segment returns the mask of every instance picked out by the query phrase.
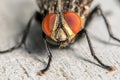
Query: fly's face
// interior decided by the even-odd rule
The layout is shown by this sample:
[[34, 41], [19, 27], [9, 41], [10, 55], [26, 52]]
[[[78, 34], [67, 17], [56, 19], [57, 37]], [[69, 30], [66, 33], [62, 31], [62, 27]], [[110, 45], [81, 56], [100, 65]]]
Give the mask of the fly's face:
[[[84, 0], [86, 1], [82, 0], [81, 1], [79, 0], [72, 0], [70, 3], [70, 0], [63, 1], [59, 0], [55, 0], [54, 2], [50, 1], [51, 5], [50, 3], [49, 6], [47, 10], [48, 10], [48, 14], [46, 16], [43, 20], [42, 23], [42, 27], [43, 31], [49, 39], [46, 39], [50, 42], [54, 44], [54, 43], [60, 45], [60, 47], [64, 47], [68, 45], [73, 42], [73, 41], [78, 33], [79, 32], [83, 29], [84, 24], [86, 16], [87, 15], [89, 11], [88, 12], [89, 8], [89, 4], [91, 0]], [[55, 3], [55, 4], [52, 3], [56, 2]], [[39, 8], [42, 9], [42, 8], [43, 7]], [[70, 7], [71, 6], [73, 7]]]
[[60, 43], [60, 46], [63, 47], [67, 46], [68, 44], [72, 42], [72, 41], [75, 37], [78, 32], [82, 29], [82, 21], [80, 17], [75, 13], [74, 12], [66, 11], [68, 12], [64, 12], [52, 13], [48, 14], [44, 19], [42, 24], [42, 28], [45, 34], [49, 37], [54, 41], [57, 43]]

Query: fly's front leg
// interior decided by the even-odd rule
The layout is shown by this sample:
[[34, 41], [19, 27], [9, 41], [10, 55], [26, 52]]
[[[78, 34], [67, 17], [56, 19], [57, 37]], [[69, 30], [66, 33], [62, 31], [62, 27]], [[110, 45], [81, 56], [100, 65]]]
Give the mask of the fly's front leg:
[[5, 53], [10, 52], [21, 47], [23, 43], [24, 45], [27, 38], [31, 24], [32, 21], [35, 16], [36, 16], [37, 12], [30, 18], [30, 19], [25, 30], [24, 30], [22, 38], [20, 43], [13, 47], [9, 49], [2, 51], [0, 51], [0, 53]]
[[119, 42], [120, 42], [120, 39], [116, 38], [113, 34], [111, 30], [111, 28], [102, 10], [99, 5], [97, 6], [91, 11], [86, 20], [85, 27], [86, 29], [87, 27], [94, 16], [92, 15], [97, 14], [99, 13], [103, 19], [105, 23], [108, 33], [110, 37], [111, 38]]
[[88, 43], [91, 53], [91, 54], [93, 57], [101, 66], [109, 71], [114, 71], [115, 69], [114, 68], [103, 63], [99, 60], [95, 54], [95, 53], [92, 46], [90, 39], [88, 35], [88, 33], [85, 29], [84, 32], [86, 36]]
[[46, 39], [46, 35], [43, 33], [42, 35], [44, 39], [45, 44], [48, 54], [48, 58], [49, 56], [48, 62], [46, 67], [40, 71], [39, 75], [42, 75], [43, 74], [49, 69], [51, 61], [52, 61], [52, 54], [48, 45], [48, 43]]

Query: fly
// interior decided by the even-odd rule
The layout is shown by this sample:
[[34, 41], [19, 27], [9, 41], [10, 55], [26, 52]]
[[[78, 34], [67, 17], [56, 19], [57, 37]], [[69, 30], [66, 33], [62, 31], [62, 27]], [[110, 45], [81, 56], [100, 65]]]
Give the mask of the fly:
[[94, 9], [90, 11], [90, 7], [93, 0], [37, 0], [37, 3], [40, 10], [39, 13], [37, 10], [35, 13], [30, 19], [25, 30], [24, 29], [24, 34], [22, 38], [20, 43], [13, 47], [9, 49], [4, 51], [0, 51], [0, 53], [4, 53], [9, 52], [21, 47], [24, 43], [25, 46], [25, 43], [27, 36], [28, 35], [32, 20], [34, 19], [38, 22], [42, 23], [42, 31], [43, 31], [41, 35], [43, 36], [46, 48], [48, 52], [48, 57], [49, 57], [47, 66], [43, 69], [40, 71], [40, 75], [41, 75], [47, 71], [49, 69], [52, 58], [52, 54], [49, 47], [48, 43], [52, 44], [53, 45], [57, 45], [61, 48], [68, 46], [74, 42], [75, 42], [79, 35], [85, 34], [91, 53], [91, 54], [96, 61], [105, 69], [109, 71], [114, 71], [114, 68], [105, 64], [99, 60], [99, 59], [95, 54], [94, 50], [92, 47], [91, 41], [88, 34], [87, 28], [89, 24], [92, 19], [94, 14], [100, 14], [104, 21], [108, 32], [110, 37], [115, 40], [119, 42], [120, 42], [120, 39], [117, 38], [112, 34], [110, 26], [102, 10], [98, 4]]

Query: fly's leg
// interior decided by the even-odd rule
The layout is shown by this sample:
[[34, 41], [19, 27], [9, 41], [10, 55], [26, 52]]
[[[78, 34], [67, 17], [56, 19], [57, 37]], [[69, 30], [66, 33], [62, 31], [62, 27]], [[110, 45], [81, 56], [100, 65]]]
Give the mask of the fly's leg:
[[86, 36], [88, 43], [91, 53], [91, 54], [93, 57], [103, 68], [108, 70], [109, 71], [114, 71], [115, 69], [114, 68], [103, 63], [99, 60], [95, 54], [94, 49], [93, 51], [92, 45], [90, 39], [88, 35], [88, 33], [85, 29], [84, 32]]
[[47, 41], [46, 40], [46, 36], [43, 32], [43, 36], [46, 48], [48, 53], [48, 58], [49, 56], [48, 62], [46, 67], [40, 71], [39, 75], [42, 75], [43, 74], [49, 69], [51, 61], [52, 61], [52, 54], [49, 47]]
[[37, 12], [30, 18], [30, 19], [25, 30], [24, 31], [22, 38], [20, 42], [20, 43], [13, 47], [9, 49], [2, 51], [0, 51], [0, 53], [5, 53], [10, 52], [21, 47], [23, 43], [25, 46], [25, 42], [27, 38], [31, 24], [32, 21], [35, 16], [36, 16]]
[[93, 17], [93, 15], [99, 12], [99, 13], [103, 19], [105, 23], [106, 27], [108, 31], [108, 33], [110, 37], [111, 38], [119, 42], [120, 42], [120, 39], [116, 38], [113, 34], [111, 30], [110, 26], [104, 14], [103, 13], [103, 12], [99, 5], [95, 7], [88, 16], [85, 24], [85, 28], [88, 26]]
[[[85, 27], [86, 29], [92, 19], [94, 14], [98, 13], [99, 11], [99, 13], [102, 17], [104, 21], [108, 31], [110, 37], [115, 40], [119, 42], [120, 42], [120, 40], [115, 37], [114, 36], [111, 31], [110, 25], [109, 24], [106, 18], [101, 9], [99, 5], [97, 6], [91, 11], [86, 20]], [[91, 53], [94, 58], [95, 59], [96, 59], [98, 63], [100, 63], [103, 67], [104, 68], [108, 70], [108, 71], [112, 71], [115, 69], [102, 63], [95, 55], [95, 53], [92, 47], [92, 45], [87, 32], [88, 31], [84, 30], [85, 33], [87, 38], [90, 49]]]
[[[48, 55], [48, 59], [49, 57], [48, 61], [47, 66], [43, 69], [40, 71], [39, 75], [41, 75], [41, 76], [49, 69], [51, 61], [52, 61], [52, 54], [50, 50], [49, 46], [46, 40], [46, 34], [45, 36], [44, 32], [42, 32], [42, 36], [44, 40], [46, 49], [47, 49]], [[36, 21], [41, 22], [44, 17], [44, 15], [42, 15], [38, 12], [37, 12], [35, 17]], [[47, 13], [46, 11], [45, 13]]]

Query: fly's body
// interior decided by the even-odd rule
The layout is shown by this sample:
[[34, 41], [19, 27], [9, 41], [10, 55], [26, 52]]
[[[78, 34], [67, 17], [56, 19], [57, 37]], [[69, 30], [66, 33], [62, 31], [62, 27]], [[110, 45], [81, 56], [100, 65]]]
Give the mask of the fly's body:
[[24, 34], [20, 43], [13, 47], [9, 49], [4, 51], [0, 51], [0, 53], [4, 53], [12, 51], [19, 48], [24, 44], [24, 46], [29, 32], [32, 21], [34, 19], [38, 22], [42, 24], [41, 26], [42, 28], [42, 34], [41, 34], [43, 37], [47, 51], [48, 51], [48, 57], [49, 57], [47, 66], [43, 69], [40, 71], [40, 75], [47, 71], [49, 69], [52, 58], [52, 54], [50, 50], [49, 45], [48, 43], [52, 43], [54, 45], [58, 45], [61, 47], [65, 47], [72, 43], [73, 43], [76, 38], [81, 37], [77, 35], [80, 35], [85, 34], [86, 38], [87, 39], [91, 54], [96, 61], [100, 64], [102, 68], [106, 69], [109, 71], [114, 71], [114, 68], [103, 63], [99, 60], [95, 54], [93, 47], [92, 49], [92, 44], [88, 34], [87, 27], [92, 19], [94, 14], [100, 14], [104, 21], [110, 37], [115, 40], [119, 42], [120, 42], [120, 39], [116, 38], [112, 33], [110, 27], [110, 26], [102, 10], [98, 4], [93, 10], [90, 10], [90, 7], [93, 0], [37, 0], [37, 3], [40, 10], [39, 13], [37, 10], [35, 13], [30, 19], [25, 30], [24, 29]]

